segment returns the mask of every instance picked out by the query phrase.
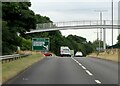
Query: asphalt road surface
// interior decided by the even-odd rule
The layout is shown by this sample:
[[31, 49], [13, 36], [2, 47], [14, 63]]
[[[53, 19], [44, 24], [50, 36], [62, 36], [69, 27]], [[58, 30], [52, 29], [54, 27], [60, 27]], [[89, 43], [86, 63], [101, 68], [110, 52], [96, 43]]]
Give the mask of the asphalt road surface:
[[38, 62], [33, 65], [22, 73], [17, 76], [8, 82], [6, 83], [9, 84], [118, 84], [118, 64], [114, 62], [105, 60], [97, 59], [93, 58], [81, 57], [72, 58], [68, 57], [47, 57], [41, 61]]

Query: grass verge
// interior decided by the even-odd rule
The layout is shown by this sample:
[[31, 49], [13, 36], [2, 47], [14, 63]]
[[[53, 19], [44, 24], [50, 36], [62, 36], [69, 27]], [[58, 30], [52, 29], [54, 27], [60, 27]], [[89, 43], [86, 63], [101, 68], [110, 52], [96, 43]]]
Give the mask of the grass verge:
[[36, 53], [38, 54], [34, 54], [28, 57], [24, 58], [23, 58], [16, 60], [6, 63], [2, 64], [2, 83], [4, 83], [8, 80], [20, 73], [20, 72], [24, 70], [33, 64], [41, 60], [42, 58], [43, 60], [43, 58], [42, 54], [40, 54]]
[[103, 52], [102, 54], [101, 52], [98, 56], [97, 53], [93, 53], [87, 56], [87, 57], [91, 57], [103, 59], [110, 60], [116, 62], [120, 62], [120, 59], [119, 52], [113, 53], [115, 54], [111, 53], [107, 53]]

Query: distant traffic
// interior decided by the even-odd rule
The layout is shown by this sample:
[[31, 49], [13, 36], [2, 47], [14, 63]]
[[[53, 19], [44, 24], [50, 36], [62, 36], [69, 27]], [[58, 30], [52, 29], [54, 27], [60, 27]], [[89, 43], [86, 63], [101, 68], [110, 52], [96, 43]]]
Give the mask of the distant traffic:
[[[75, 55], [74, 50], [70, 50], [68, 46], [61, 46], [60, 49], [60, 55], [61, 57], [66, 56], [70, 57], [73, 56], [78, 57], [82, 57], [83, 55], [84, 54], [80, 51], [77, 51]], [[72, 53], [72, 51], [73, 51], [73, 52]]]

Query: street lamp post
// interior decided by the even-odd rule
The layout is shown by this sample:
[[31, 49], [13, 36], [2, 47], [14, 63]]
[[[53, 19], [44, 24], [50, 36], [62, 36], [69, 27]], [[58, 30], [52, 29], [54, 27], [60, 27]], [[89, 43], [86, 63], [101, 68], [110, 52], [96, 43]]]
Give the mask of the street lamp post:
[[[102, 25], [102, 11], [100, 11], [100, 25]], [[102, 40], [102, 28], [100, 28], [100, 43]], [[103, 46], [100, 46], [100, 51], [102, 47]]]
[[[99, 12], [100, 16], [100, 25], [102, 25], [102, 20], [103, 12], [106, 12], [108, 10], [95, 10], [95, 12]], [[100, 41], [102, 41], [102, 28], [100, 28], [100, 34], [99, 47], [99, 53], [101, 49], [101, 45]]]
[[[111, 10], [112, 14], [112, 46], [113, 46], [113, 0], [112, 1], [112, 7], [111, 5], [112, 8], [112, 12]], [[113, 47], [112, 47], [112, 48], [113, 48]]]
[[[103, 37], [104, 35], [103, 40], [103, 48], [105, 52], [106, 50], [106, 30], [107, 29], [103, 28]], [[106, 22], [105, 21], [104, 19], [104, 26]]]

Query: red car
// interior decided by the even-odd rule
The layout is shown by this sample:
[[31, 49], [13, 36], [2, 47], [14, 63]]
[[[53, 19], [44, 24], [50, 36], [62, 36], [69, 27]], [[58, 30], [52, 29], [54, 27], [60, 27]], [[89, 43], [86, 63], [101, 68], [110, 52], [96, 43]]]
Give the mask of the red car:
[[52, 56], [52, 53], [48, 52], [44, 52], [42, 53], [46, 56]]

